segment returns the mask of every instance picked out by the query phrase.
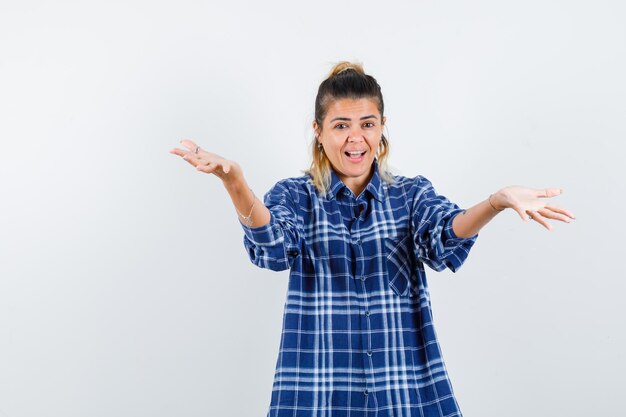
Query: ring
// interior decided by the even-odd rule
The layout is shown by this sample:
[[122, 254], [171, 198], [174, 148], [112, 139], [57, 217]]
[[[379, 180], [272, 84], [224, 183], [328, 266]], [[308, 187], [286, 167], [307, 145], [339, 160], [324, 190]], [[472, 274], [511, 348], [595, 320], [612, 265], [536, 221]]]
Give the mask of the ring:
[[198, 154], [198, 152], [200, 148], [201, 147], [197, 146], [194, 152], [197, 154]]

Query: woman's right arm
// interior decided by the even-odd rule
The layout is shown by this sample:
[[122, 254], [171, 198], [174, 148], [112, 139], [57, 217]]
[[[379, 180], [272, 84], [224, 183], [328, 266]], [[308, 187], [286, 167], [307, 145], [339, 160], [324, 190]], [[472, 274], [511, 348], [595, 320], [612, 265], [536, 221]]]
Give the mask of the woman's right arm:
[[208, 152], [201, 149], [191, 140], [186, 139], [179, 141], [187, 150], [176, 148], [170, 150], [170, 153], [180, 156], [199, 171], [214, 175], [221, 179], [225, 188], [229, 195], [236, 210], [237, 210], [239, 219], [242, 224], [246, 224], [245, 219], [241, 216], [249, 216], [251, 223], [247, 224], [249, 227], [260, 227], [268, 224], [271, 218], [269, 209], [265, 206], [261, 200], [256, 197], [249, 187], [244, 177], [242, 169], [235, 161], [231, 161], [213, 153]]
[[242, 169], [236, 162], [224, 159], [218, 155], [202, 150], [193, 142], [189, 140], [180, 141], [189, 150], [172, 149], [170, 153], [180, 156], [200, 171], [214, 175], [221, 179], [238, 213], [239, 220], [245, 234], [244, 241], [251, 262], [257, 266], [279, 271], [289, 268], [300, 252], [300, 234], [296, 221], [296, 206], [290, 195], [288, 186], [281, 183], [276, 184], [266, 196], [265, 203], [254, 195], [244, 178]]

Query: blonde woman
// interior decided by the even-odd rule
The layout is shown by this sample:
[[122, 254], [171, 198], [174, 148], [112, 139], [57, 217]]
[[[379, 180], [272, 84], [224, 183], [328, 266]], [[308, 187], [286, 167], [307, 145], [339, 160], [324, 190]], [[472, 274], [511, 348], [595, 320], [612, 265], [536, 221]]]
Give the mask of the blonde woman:
[[281, 339], [268, 417], [359, 416], [462, 416], [443, 361], [434, 327], [424, 264], [437, 271], [447, 268], [456, 272], [466, 259], [482, 227], [504, 209], [514, 209], [525, 222], [531, 219], [550, 230], [549, 220], [568, 222], [575, 217], [570, 211], [548, 203], [548, 198], [561, 194], [559, 189], [534, 189], [518, 186], [504, 187], [465, 211], [437, 192], [428, 179], [419, 175], [413, 178], [393, 175], [387, 169], [389, 142], [382, 132], [385, 123], [383, 95], [377, 81], [356, 64], [343, 62], [336, 65], [319, 87], [315, 105], [311, 167], [304, 176], [280, 180], [260, 201], [251, 191], [238, 164], [202, 149], [190, 140], [180, 141], [186, 149], [171, 149], [171, 153], [180, 156], [200, 171], [217, 176], [228, 191], [241, 222], [246, 250], [255, 265], [277, 271], [291, 269]]

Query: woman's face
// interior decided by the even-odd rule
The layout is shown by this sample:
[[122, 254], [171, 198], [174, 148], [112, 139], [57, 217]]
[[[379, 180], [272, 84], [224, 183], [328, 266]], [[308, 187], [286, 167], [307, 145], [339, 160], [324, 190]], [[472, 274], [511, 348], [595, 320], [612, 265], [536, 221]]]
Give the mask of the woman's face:
[[370, 179], [372, 165], [380, 143], [383, 128], [386, 118], [381, 118], [375, 99], [365, 98], [358, 99], [341, 99], [332, 101], [328, 108], [325, 118], [321, 127], [314, 121], [313, 125], [318, 142], [322, 144], [325, 153], [338, 176], [351, 190], [363, 188]]

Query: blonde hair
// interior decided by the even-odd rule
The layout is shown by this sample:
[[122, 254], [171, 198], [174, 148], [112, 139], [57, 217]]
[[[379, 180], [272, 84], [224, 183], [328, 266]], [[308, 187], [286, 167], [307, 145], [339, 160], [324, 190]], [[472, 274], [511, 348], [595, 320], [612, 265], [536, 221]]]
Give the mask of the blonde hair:
[[[330, 103], [341, 98], [371, 98], [375, 100], [382, 119], [384, 108], [384, 103], [380, 87], [375, 79], [365, 73], [361, 64], [342, 61], [334, 66], [325, 80], [320, 84], [315, 105], [315, 118], [317, 125], [321, 127]], [[310, 167], [305, 173], [311, 176], [313, 184], [322, 195], [326, 195], [330, 187], [332, 166], [327, 156], [315, 137], [311, 145], [311, 152], [312, 158]], [[394, 181], [392, 174], [388, 170], [389, 140], [382, 134], [376, 156], [378, 161], [378, 170], [382, 180], [390, 184]]]

